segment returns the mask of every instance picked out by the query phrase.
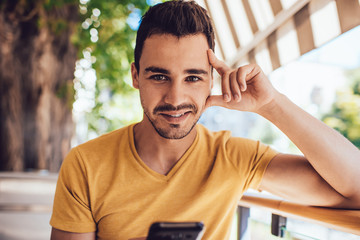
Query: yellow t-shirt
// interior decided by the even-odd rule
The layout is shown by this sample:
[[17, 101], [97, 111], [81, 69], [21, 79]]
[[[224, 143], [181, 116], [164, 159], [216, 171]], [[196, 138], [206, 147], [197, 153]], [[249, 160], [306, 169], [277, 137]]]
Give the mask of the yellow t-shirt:
[[152, 170], [142, 162], [135, 149], [132, 125], [104, 135], [72, 149], [64, 161], [60, 170], [55, 197], [52, 217], [50, 223], [54, 228], [71, 232], [88, 232], [97, 231], [97, 239], [120, 240], [146, 236], [151, 223], [157, 221], [203, 221], [206, 229], [203, 239], [228, 239], [232, 220], [235, 213], [238, 201], [248, 188], [257, 189], [267, 166], [270, 161], [277, 153], [268, 147], [258, 142], [242, 138], [231, 137], [229, 131], [211, 132], [201, 125], [197, 125], [197, 137], [191, 146], [166, 176]]

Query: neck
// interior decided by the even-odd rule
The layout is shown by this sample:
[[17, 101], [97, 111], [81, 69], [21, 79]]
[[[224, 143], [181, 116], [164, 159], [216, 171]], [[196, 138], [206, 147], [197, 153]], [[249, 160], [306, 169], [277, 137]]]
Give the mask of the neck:
[[145, 118], [134, 127], [134, 136], [135, 146], [138, 154], [143, 162], [149, 167], [153, 170], [161, 174], [166, 175], [183, 155], [186, 151], [191, 145], [195, 139], [196, 135], [196, 128], [194, 127], [188, 135], [181, 139], [167, 139], [159, 135], [150, 122]]

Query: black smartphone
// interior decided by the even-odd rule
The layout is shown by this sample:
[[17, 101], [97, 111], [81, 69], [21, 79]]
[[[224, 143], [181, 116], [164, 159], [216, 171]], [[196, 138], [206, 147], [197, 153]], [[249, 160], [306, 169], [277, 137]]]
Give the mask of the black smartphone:
[[200, 240], [205, 230], [203, 222], [156, 222], [151, 225], [148, 233], [147, 240]]

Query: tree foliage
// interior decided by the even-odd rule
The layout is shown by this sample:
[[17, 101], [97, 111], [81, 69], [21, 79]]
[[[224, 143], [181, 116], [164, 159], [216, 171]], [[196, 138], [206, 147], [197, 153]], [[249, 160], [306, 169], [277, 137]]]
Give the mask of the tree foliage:
[[360, 69], [356, 69], [348, 72], [348, 76], [350, 81], [350, 85], [349, 88], [342, 91], [338, 91], [335, 103], [334, 103], [330, 112], [324, 115], [322, 119], [324, 122], [341, 133], [348, 139], [356, 146], [360, 149]]
[[[137, 12], [141, 15], [148, 7], [145, 0], [122, 0], [121, 2], [114, 0], [100, 1], [102, 0], [91, 0], [85, 5], [80, 4], [80, 12], [83, 12], [83, 24], [79, 28], [78, 35], [74, 42], [80, 49], [90, 48], [93, 56], [97, 57], [93, 67], [98, 74], [99, 86], [108, 85], [114, 90], [126, 93], [130, 90], [129, 86], [125, 82], [123, 78], [128, 75], [129, 69], [129, 63], [133, 58], [133, 53], [134, 41], [136, 34], [136, 29], [132, 29], [128, 23], [129, 16]], [[94, 31], [98, 31], [98, 40], [94, 39]]]
[[[79, 6], [83, 24], [79, 25], [78, 34], [74, 36], [73, 40], [78, 49], [83, 49], [87, 55], [91, 54], [91, 59], [92, 67], [96, 72], [97, 79], [96, 81], [93, 107], [86, 114], [86, 120], [88, 124], [89, 130], [95, 132], [97, 136], [102, 133], [110, 131], [140, 119], [141, 117], [141, 109], [137, 93], [131, 86], [130, 64], [133, 60], [133, 52], [135, 45], [136, 31], [141, 17], [150, 5], [154, 4], [159, 1], [131, 0], [109, 0], [105, 1], [99, 0], [82, 0]], [[80, 52], [79, 58], [83, 57]]]

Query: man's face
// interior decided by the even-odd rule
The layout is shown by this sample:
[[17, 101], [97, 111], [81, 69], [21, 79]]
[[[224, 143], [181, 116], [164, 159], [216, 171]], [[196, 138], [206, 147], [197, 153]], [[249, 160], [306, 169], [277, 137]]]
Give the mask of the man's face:
[[210, 94], [212, 85], [211, 72], [211, 67], [209, 62], [207, 53], [208, 45], [206, 38], [203, 34], [192, 35], [179, 38], [169, 34], [155, 34], [145, 40], [139, 64], [139, 73], [132, 63], [132, 70], [133, 84], [140, 92], [141, 103], [144, 110], [144, 121], [149, 121], [155, 129], [162, 137], [170, 139], [180, 139], [186, 136], [193, 129], [205, 108], [206, 99]]

